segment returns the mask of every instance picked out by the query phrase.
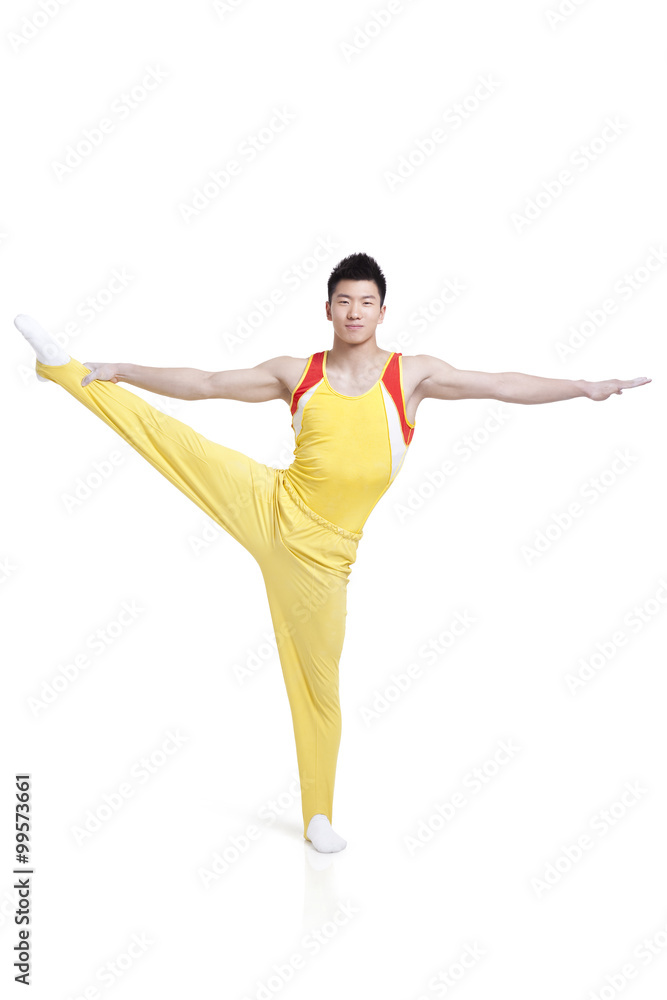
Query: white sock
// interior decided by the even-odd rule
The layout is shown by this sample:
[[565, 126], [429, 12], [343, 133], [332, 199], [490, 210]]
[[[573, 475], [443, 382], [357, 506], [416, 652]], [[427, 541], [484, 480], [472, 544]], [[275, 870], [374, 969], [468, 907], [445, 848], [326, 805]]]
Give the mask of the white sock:
[[[58, 366], [68, 364], [70, 356], [36, 320], [24, 314], [20, 314], [14, 318], [14, 324], [33, 348], [39, 361], [48, 366]], [[38, 379], [45, 381], [49, 380], [37, 374]]]
[[307, 837], [318, 852], [325, 853], [331, 853], [343, 850], [348, 843], [334, 831], [326, 815], [322, 814], [315, 814], [310, 821], [307, 830]]

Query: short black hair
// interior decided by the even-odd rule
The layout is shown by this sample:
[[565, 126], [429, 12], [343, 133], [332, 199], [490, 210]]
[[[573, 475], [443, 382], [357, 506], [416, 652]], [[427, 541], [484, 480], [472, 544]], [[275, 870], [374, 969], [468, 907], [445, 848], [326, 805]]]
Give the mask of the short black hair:
[[386, 281], [383, 273], [376, 261], [366, 253], [355, 253], [344, 258], [335, 266], [328, 280], [328, 300], [330, 305], [336, 285], [342, 280], [364, 280], [373, 281], [377, 284], [380, 294], [380, 308], [384, 303], [386, 292]]

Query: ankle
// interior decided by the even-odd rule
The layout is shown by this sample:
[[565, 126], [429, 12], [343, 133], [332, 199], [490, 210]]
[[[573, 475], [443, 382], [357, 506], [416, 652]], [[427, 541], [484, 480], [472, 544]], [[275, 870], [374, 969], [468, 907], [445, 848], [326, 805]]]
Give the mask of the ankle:
[[306, 833], [306, 837], [317, 851], [323, 853], [332, 853], [340, 851], [346, 847], [347, 842], [334, 831], [328, 818], [325, 814], [319, 813], [312, 816], [309, 822]]

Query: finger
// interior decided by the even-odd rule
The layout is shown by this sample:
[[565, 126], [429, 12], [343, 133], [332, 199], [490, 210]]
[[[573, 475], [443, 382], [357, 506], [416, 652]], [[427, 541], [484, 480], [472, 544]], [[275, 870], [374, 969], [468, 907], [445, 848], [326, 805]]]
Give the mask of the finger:
[[645, 377], [639, 377], [631, 380], [625, 381], [618, 383], [624, 388], [633, 387], [653, 381], [649, 378]]

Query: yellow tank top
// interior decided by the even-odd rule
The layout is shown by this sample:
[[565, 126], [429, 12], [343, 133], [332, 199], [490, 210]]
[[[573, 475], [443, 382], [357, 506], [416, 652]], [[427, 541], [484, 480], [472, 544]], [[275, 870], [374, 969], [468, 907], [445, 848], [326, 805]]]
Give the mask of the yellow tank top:
[[401, 352], [392, 352], [375, 386], [360, 396], [347, 396], [339, 393], [329, 385], [326, 373], [327, 350], [312, 354], [291, 398], [292, 425], [296, 440], [295, 458], [285, 473], [288, 484], [311, 510], [335, 524], [352, 532], [360, 532], [371, 511], [394, 480], [402, 465], [414, 432], [414, 425], [407, 420], [403, 388]]

